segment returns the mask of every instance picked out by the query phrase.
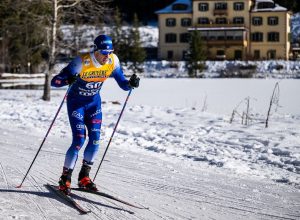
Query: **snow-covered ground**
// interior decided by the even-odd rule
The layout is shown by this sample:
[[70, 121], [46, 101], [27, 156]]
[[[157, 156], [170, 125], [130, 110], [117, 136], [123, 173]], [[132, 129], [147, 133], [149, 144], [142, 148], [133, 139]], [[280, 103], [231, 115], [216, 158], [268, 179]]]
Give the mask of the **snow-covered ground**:
[[[263, 127], [273, 89], [278, 80], [272, 79], [151, 79], [142, 78], [141, 87], [133, 91], [107, 155], [96, 180], [101, 191], [118, 196], [133, 203], [150, 208], [139, 210], [98, 196], [77, 192], [74, 198], [83, 206], [93, 211], [89, 215], [81, 216], [42, 185], [48, 183], [57, 183], [61, 171], [65, 153], [71, 141], [71, 135], [65, 105], [62, 110], [42, 150], [22, 188], [13, 188], [20, 183], [38, 148], [65, 93], [65, 89], [53, 90], [51, 102], [44, 102], [39, 98], [43, 95], [41, 90], [0, 90], [1, 103], [0, 114], [1, 153], [0, 158], [0, 219], [165, 219], [300, 219], [300, 107], [298, 95], [300, 91], [300, 81], [284, 79], [279, 82], [280, 93], [278, 109], [273, 108], [268, 128]], [[105, 147], [109, 139], [122, 106], [115, 102], [124, 103], [127, 93], [119, 89], [112, 78], [105, 83], [102, 92], [103, 102], [103, 122], [100, 154], [94, 166], [98, 166]], [[250, 114], [253, 119], [248, 125], [242, 125], [240, 116], [236, 115], [233, 123], [229, 123], [233, 109], [242, 114], [246, 109], [245, 98], [250, 97]], [[74, 173], [73, 184], [75, 185], [82, 155], [82, 151]]]

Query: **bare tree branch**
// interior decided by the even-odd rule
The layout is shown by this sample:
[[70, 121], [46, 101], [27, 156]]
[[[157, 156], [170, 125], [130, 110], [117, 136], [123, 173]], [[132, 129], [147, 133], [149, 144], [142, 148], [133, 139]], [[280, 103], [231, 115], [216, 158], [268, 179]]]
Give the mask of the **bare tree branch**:
[[57, 10], [59, 10], [61, 8], [68, 8], [73, 7], [78, 4], [81, 0], [76, 0], [76, 1], [69, 5], [59, 5], [57, 6]]

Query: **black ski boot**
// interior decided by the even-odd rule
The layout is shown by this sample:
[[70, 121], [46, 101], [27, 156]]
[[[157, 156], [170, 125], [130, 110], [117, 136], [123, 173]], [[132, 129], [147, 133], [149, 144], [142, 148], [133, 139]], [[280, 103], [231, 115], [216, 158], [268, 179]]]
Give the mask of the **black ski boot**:
[[84, 161], [81, 169], [79, 175], [78, 180], [78, 184], [79, 188], [80, 188], [93, 191], [98, 191], [97, 187], [96, 186], [92, 181], [89, 176], [89, 173], [91, 169], [91, 167]]
[[63, 172], [60, 178], [58, 184], [59, 182], [59, 190], [63, 192], [67, 195], [69, 195], [71, 191], [71, 178], [73, 170], [71, 169], [65, 168], [64, 166], [63, 171]]

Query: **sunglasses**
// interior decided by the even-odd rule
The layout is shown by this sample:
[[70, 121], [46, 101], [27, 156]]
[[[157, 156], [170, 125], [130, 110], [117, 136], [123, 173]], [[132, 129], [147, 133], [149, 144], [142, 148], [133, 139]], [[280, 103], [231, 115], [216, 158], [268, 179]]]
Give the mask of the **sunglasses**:
[[109, 55], [113, 53], [113, 50], [98, 50], [100, 54], [101, 53], [103, 55]]

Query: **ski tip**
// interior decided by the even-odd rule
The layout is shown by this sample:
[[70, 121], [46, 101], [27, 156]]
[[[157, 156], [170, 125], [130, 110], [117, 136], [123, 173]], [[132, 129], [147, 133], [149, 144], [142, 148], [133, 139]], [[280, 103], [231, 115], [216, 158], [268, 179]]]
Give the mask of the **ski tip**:
[[23, 185], [19, 185], [14, 188], [21, 188], [22, 186]]
[[85, 211], [79, 211], [81, 215], [83, 215], [88, 214], [92, 212], [91, 210], [87, 210]]

